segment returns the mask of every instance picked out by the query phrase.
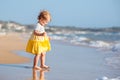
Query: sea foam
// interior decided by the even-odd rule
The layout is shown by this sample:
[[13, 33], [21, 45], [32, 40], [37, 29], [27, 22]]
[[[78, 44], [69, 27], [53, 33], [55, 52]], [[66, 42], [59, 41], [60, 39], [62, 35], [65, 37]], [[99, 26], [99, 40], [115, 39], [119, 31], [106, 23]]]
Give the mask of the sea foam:
[[102, 77], [95, 80], [120, 80], [120, 77], [113, 78], [109, 78], [105, 76]]

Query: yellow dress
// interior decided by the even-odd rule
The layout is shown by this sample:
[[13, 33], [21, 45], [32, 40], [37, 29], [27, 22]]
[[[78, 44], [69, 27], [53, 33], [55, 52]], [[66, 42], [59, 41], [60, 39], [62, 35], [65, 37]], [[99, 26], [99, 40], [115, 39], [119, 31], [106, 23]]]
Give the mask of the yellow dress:
[[47, 36], [38, 36], [34, 35], [34, 34], [33, 32], [27, 44], [26, 48], [26, 52], [28, 52], [34, 54], [41, 54], [42, 52], [46, 52], [51, 50], [51, 47], [49, 39]]

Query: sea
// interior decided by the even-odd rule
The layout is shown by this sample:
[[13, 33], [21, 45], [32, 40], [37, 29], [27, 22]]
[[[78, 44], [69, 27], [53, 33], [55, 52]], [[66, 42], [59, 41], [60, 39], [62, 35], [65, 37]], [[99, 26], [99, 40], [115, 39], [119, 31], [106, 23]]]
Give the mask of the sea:
[[70, 28], [66, 27], [62, 28], [50, 28], [52, 29], [48, 31], [48, 33], [51, 37], [53, 40], [57, 40], [69, 43], [74, 45], [81, 46], [86, 46], [96, 48], [103, 50], [110, 51], [115, 53], [119, 53], [120, 51], [120, 28], [113, 28], [115, 27], [111, 28], [94, 29], [88, 28], [75, 28], [74, 30], [74, 27]]
[[[51, 30], [49, 27], [49, 34], [51, 37], [51, 39], [55, 40], [60, 41], [71, 44], [71, 45], [80, 46], [84, 46], [88, 47], [95, 48], [98, 50], [108, 54], [109, 56], [106, 57], [105, 60], [106, 65], [112, 68], [112, 69], [119, 70], [120, 70], [120, 29], [119, 27], [103, 28], [97, 28], [93, 29], [89, 28], [73, 28], [75, 27], [69, 28], [70, 27], [54, 28], [52, 26]], [[113, 78], [109, 78], [106, 76], [104, 76], [100, 78], [96, 79], [97, 80], [120, 80], [120, 75], [117, 77]]]
[[[94, 48], [106, 54], [108, 54], [107, 58], [106, 56], [105, 58], [105, 62], [106, 66], [108, 66], [113, 69], [116, 70], [120, 71], [120, 27], [103, 28], [86, 28], [70, 27], [62, 27], [48, 26], [50, 27], [46, 27], [46, 30], [48, 34], [51, 38], [51, 40], [53, 40], [63, 42], [67, 44], [73, 45], [76, 46], [82, 46]], [[98, 80], [120, 80], [120, 74], [118, 75], [116, 76], [118, 77], [112, 77], [110, 78], [106, 76], [102, 76], [102, 77], [95, 79]], [[30, 34], [33, 32], [31, 31], [29, 34]]]

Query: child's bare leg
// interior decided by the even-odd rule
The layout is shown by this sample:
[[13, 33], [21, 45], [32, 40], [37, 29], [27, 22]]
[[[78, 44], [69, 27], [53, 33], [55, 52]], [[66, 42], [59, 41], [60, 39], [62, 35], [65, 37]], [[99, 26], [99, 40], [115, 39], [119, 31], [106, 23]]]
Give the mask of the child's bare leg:
[[36, 56], [35, 54], [34, 61], [33, 68], [35, 69], [39, 69], [40, 71], [41, 68], [37, 66], [38, 64], [39, 59], [40, 55], [41, 54], [37, 54]]
[[40, 59], [41, 61], [41, 68], [47, 68], [49, 67], [45, 65], [46, 53], [41, 53]]

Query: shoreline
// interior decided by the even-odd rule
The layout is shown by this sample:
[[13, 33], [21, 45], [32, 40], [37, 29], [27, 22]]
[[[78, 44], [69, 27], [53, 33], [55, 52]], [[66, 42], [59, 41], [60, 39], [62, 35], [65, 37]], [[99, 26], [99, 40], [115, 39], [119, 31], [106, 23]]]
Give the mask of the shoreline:
[[26, 45], [26, 43], [25, 43], [20, 35], [22, 34], [20, 33], [12, 32], [14, 33], [10, 32], [12, 33], [8, 33], [5, 35], [0, 36], [0, 48], [1, 46], [0, 51], [0, 64], [14, 64], [25, 63], [29, 62], [29, 59], [23, 56], [21, 56], [16, 53], [13, 52], [19, 50], [24, 50]]

